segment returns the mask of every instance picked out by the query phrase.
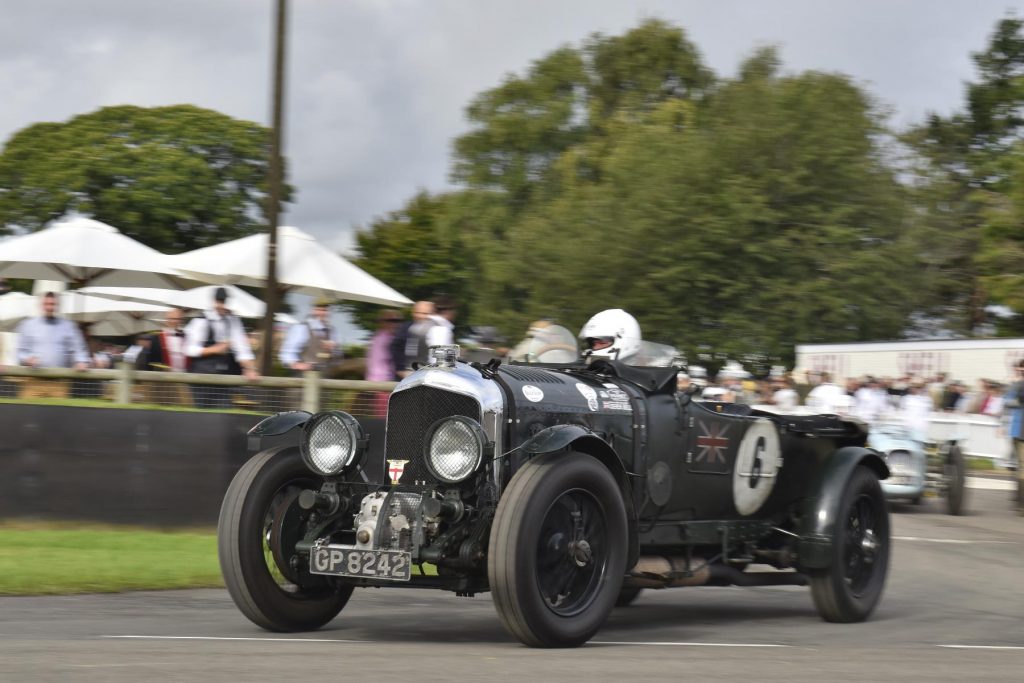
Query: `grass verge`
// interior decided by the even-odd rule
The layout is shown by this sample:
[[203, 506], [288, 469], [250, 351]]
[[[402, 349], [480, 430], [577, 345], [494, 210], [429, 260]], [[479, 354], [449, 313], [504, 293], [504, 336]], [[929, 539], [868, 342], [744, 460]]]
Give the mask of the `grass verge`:
[[[223, 585], [217, 557], [216, 534], [212, 529], [175, 530], [164, 531], [142, 528], [86, 523], [0, 520], [0, 596], [62, 594], [218, 587]], [[432, 565], [424, 564], [422, 573], [434, 577], [438, 570]], [[413, 575], [422, 574], [419, 566], [413, 566]]]
[[966, 464], [969, 470], [974, 471], [991, 471], [997, 469], [995, 461], [991, 458], [979, 457], [968, 457], [966, 460]]
[[209, 587], [222, 585], [216, 550], [216, 534], [211, 530], [186, 530], [164, 531], [91, 524], [0, 521], [0, 595], [60, 594], [92, 592]]
[[266, 412], [251, 411], [240, 408], [226, 409], [206, 409], [187, 406], [177, 406], [139, 402], [130, 404], [114, 403], [108, 400], [100, 399], [42, 398], [23, 399], [19, 398], [0, 398], [0, 404], [36, 405], [51, 406], [119, 409], [142, 410], [159, 410], [171, 412], [194, 412], [209, 413], [214, 412], [223, 413], [253, 415], [258, 417], [267, 416]]

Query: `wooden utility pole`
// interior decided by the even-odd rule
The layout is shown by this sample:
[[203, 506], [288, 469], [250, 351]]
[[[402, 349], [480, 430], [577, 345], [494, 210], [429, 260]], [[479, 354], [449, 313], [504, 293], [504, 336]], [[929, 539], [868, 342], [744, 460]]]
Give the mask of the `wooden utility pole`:
[[269, 172], [269, 193], [267, 210], [268, 226], [267, 270], [264, 298], [266, 306], [260, 361], [260, 373], [265, 376], [270, 374], [273, 356], [274, 316], [278, 306], [279, 293], [277, 279], [277, 239], [283, 179], [283, 125], [287, 0], [276, 0], [275, 47], [271, 152]]

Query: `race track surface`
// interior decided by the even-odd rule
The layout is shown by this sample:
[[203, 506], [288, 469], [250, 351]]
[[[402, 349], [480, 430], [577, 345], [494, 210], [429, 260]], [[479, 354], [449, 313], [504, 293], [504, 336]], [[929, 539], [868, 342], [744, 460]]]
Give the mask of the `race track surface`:
[[818, 618], [807, 588], [687, 588], [645, 592], [632, 607], [618, 609], [592, 643], [576, 650], [536, 651], [519, 645], [502, 630], [487, 594], [465, 599], [434, 591], [407, 589], [364, 589], [356, 592], [345, 611], [328, 627], [309, 634], [271, 634], [246, 622], [223, 589], [51, 597], [0, 598], [0, 681], [317, 681], [636, 681], [1024, 681], [1024, 518], [1010, 511], [1009, 492], [983, 483], [969, 492], [967, 517], [948, 517], [935, 499], [920, 507], [894, 506], [894, 553], [888, 585], [880, 606], [869, 622], [851, 625], [827, 624]]

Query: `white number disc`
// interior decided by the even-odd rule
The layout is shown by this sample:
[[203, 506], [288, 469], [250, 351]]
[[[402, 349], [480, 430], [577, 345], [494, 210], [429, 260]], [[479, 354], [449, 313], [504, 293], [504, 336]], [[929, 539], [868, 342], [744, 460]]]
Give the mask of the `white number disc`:
[[766, 419], [759, 419], [749, 426], [739, 446], [733, 478], [733, 490], [735, 507], [740, 514], [745, 516], [756, 513], [767, 499], [773, 489], [780, 460], [781, 449], [777, 429], [771, 421]]

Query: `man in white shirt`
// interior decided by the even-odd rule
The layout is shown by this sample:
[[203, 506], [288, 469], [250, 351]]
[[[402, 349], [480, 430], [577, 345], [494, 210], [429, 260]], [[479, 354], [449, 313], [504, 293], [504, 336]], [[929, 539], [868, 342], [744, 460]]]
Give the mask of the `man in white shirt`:
[[793, 388], [793, 382], [791, 378], [787, 377], [783, 377], [778, 382], [777, 389], [772, 396], [772, 402], [780, 411], [787, 412], [793, 411], [799, 406], [800, 402], [799, 394]]
[[806, 399], [806, 405], [823, 414], [846, 414], [849, 403], [849, 399], [845, 391], [839, 385], [832, 383], [830, 374], [826, 372], [821, 374], [821, 381], [808, 395]]
[[454, 301], [446, 296], [441, 296], [435, 302], [436, 314], [432, 315], [431, 319], [435, 324], [428, 329], [426, 335], [426, 343], [427, 347], [442, 345], [450, 345], [454, 343], [454, 320], [458, 311]]
[[[192, 320], [185, 329], [185, 353], [190, 360], [189, 368], [191, 372], [207, 374], [243, 374], [250, 379], [258, 377], [254, 356], [242, 323], [227, 307], [228, 291], [220, 286], [215, 292], [213, 309], [205, 311], [203, 315]], [[192, 385], [193, 397], [197, 407], [230, 407], [234, 391], [230, 388]]]
[[889, 410], [888, 394], [882, 389], [878, 380], [873, 377], [869, 377], [866, 384], [855, 392], [855, 415], [869, 424], [876, 422]]
[[910, 432], [913, 439], [923, 443], [927, 437], [929, 419], [933, 406], [932, 397], [926, 392], [922, 382], [914, 380], [908, 387], [907, 392], [900, 400], [899, 410], [904, 423]]

